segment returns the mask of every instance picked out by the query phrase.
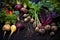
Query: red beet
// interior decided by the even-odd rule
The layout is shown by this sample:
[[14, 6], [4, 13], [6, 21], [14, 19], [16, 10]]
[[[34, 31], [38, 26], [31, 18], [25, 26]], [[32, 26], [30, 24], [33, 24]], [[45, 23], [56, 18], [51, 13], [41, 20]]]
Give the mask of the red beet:
[[17, 4], [14, 8], [17, 10], [19, 10], [23, 7], [22, 6], [21, 4]]

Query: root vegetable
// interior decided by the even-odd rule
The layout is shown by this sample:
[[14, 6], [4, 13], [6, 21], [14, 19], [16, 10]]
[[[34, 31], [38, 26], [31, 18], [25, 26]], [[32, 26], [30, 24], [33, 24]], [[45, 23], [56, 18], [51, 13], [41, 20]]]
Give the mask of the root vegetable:
[[51, 29], [52, 31], [56, 31], [57, 30], [57, 26], [52, 26]]
[[20, 11], [23, 13], [27, 13], [29, 11], [25, 8], [21, 8]]
[[9, 24], [5, 24], [2, 29], [4, 32], [4, 37], [6, 33], [6, 31], [10, 31], [10, 25]]
[[39, 31], [39, 28], [37, 27], [36, 26], [35, 31]]
[[45, 33], [45, 29], [39, 29], [39, 31], [42, 35], [43, 34]]
[[16, 30], [17, 29], [15, 25], [12, 25], [11, 28], [11, 32], [9, 36], [10, 39], [11, 36]]
[[27, 22], [30, 20], [27, 18], [25, 18], [24, 21]]
[[46, 25], [45, 28], [46, 30], [50, 30], [51, 26], [50, 25]]
[[27, 17], [30, 21], [31, 17], [30, 16]]
[[36, 22], [33, 22], [33, 27], [36, 28]]
[[32, 19], [31, 17], [30, 22], [33, 23], [34, 21], [33, 17]]
[[16, 10], [20, 10], [22, 8], [22, 4], [18, 4], [14, 7]]
[[30, 14], [24, 14], [23, 17], [26, 17]]

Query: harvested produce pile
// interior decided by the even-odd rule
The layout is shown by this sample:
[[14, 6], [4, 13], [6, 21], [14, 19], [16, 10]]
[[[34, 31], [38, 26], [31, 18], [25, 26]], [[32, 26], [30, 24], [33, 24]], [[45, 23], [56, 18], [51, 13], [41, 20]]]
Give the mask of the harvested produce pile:
[[[54, 20], [53, 19], [55, 19], [56, 17], [60, 17], [60, 15], [59, 14], [57, 14], [58, 11], [57, 10], [59, 10], [59, 9], [57, 9], [58, 8], [58, 4], [60, 4], [60, 3], [58, 3], [56, 2], [56, 5], [54, 4], [55, 2], [52, 2], [52, 1], [48, 1], [46, 0], [46, 1], [44, 1], [42, 0], [42, 1], [40, 1], [38, 3], [32, 2], [30, 0], [9, 0], [9, 1], [7, 0], [7, 1], [5, 1], [3, 0], [3, 2], [2, 2], [2, 9], [0, 13], [1, 15], [0, 15], [0, 22], [5, 24], [3, 25], [2, 30], [5, 33], [2, 35], [5, 36], [6, 33], [9, 31], [10, 32], [10, 34], [8, 39], [10, 39], [11, 36], [17, 31], [17, 36], [21, 30], [27, 29], [27, 36], [31, 36], [34, 32], [37, 32], [41, 34], [44, 35], [46, 32], [49, 32], [49, 35], [53, 36], [52, 35], [55, 35], [55, 32], [58, 30], [58, 28], [60, 26], [60, 23], [59, 22], [54, 22]], [[7, 2], [8, 1], [8, 3]], [[56, 5], [57, 5], [57, 6]], [[57, 11], [57, 12], [56, 11]]]

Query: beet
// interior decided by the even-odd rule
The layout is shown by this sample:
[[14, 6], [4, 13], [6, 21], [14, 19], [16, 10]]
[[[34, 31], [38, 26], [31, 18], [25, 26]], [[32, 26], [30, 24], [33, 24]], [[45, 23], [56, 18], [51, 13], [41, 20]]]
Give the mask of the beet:
[[16, 10], [20, 10], [22, 8], [22, 4], [18, 4], [14, 7]]

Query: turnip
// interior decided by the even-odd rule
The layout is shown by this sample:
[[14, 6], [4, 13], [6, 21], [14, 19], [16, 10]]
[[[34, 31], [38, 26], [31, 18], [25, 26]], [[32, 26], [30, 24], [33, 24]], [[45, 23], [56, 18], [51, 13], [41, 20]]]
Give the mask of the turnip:
[[6, 33], [6, 31], [10, 31], [10, 25], [9, 24], [5, 24], [2, 29], [4, 32], [4, 37]]
[[25, 8], [21, 8], [20, 11], [23, 13], [27, 13], [29, 11]]
[[26, 17], [30, 14], [24, 14], [23, 17]]
[[50, 25], [46, 25], [45, 28], [45, 30], [50, 30], [51, 26]]
[[51, 29], [52, 31], [56, 31], [57, 30], [57, 26], [52, 26]]
[[10, 39], [11, 36], [16, 30], [17, 29], [15, 25], [12, 25], [11, 28], [11, 32], [9, 36]]
[[42, 35], [43, 34], [45, 33], [45, 29], [39, 29], [39, 31]]

